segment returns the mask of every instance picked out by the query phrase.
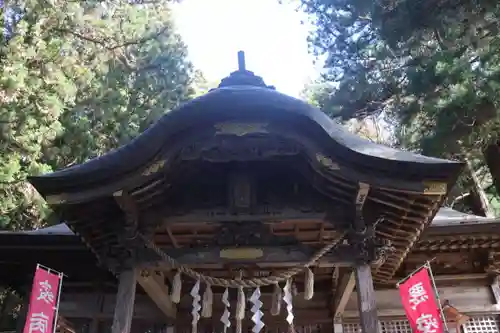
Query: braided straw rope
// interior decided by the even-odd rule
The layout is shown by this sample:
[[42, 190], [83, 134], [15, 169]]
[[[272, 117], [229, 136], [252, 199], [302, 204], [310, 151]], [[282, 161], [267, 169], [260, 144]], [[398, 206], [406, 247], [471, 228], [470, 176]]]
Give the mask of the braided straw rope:
[[230, 288], [236, 288], [240, 287], [247, 288], [253, 288], [275, 284], [286, 280], [299, 273], [310, 266], [314, 264], [322, 257], [333, 248], [337, 246], [344, 237], [347, 232], [343, 232], [335, 239], [326, 245], [311, 257], [307, 263], [289, 269], [276, 275], [265, 277], [246, 279], [227, 279], [207, 276], [199, 273], [188, 267], [180, 264], [173, 258], [163, 251], [150, 239], [141, 234], [138, 235], [145, 243], [146, 247], [152, 250], [164, 260], [172, 269], [176, 269], [180, 272], [185, 274], [196, 280], [199, 280], [209, 285]]

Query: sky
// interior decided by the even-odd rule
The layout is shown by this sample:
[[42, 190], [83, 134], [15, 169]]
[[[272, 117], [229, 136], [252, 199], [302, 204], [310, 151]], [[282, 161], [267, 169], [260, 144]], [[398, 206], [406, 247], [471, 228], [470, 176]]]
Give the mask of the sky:
[[311, 26], [307, 24], [307, 17], [304, 13], [296, 12], [294, 4], [279, 4], [277, 0], [184, 0], [173, 7], [174, 18], [177, 28], [188, 48], [189, 59], [193, 62], [196, 68], [201, 70], [209, 82], [218, 81], [237, 69], [237, 52], [241, 50], [245, 51], [246, 65], [247, 69], [262, 77], [267, 85], [274, 85], [278, 91], [295, 97], [299, 96], [305, 84], [317, 77], [318, 68], [313, 63], [314, 57], [308, 53], [307, 36]]

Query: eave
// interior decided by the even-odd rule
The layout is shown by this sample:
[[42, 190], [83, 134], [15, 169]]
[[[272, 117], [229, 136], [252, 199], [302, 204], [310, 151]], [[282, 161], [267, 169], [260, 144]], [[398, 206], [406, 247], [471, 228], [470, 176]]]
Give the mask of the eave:
[[[457, 170], [461, 169], [462, 163], [424, 156], [374, 143], [352, 134], [320, 111], [301, 101], [272, 90], [255, 87], [229, 87], [215, 90], [188, 103], [164, 116], [154, 125], [132, 142], [105, 155], [82, 164], [41, 176], [31, 177], [30, 181], [45, 196], [57, 195], [74, 192], [82, 193], [89, 189], [102, 194], [115, 192], [123, 187], [119, 180], [139, 172], [143, 177], [138, 182], [144, 182], [146, 177], [156, 172], [165, 165], [159, 165], [158, 154], [175, 146], [172, 142], [177, 142], [181, 133], [191, 134], [190, 130], [206, 127], [216, 127], [233, 122], [248, 124], [246, 131], [250, 134], [254, 131], [268, 131], [264, 128], [252, 128], [251, 125], [258, 126], [274, 122], [296, 125], [308, 137], [315, 137], [319, 147], [323, 146], [324, 152], [314, 151], [313, 156], [319, 153], [335, 162], [340, 161], [351, 168], [368, 169], [372, 175], [382, 179], [409, 178], [454, 181]], [[245, 133], [235, 133], [239, 136]]]
[[[125, 260], [128, 252], [121, 236], [127, 208], [141, 213], [139, 228], [145, 232], [166, 232], [181, 228], [187, 221], [180, 222], [171, 217], [158, 221], [165, 215], [158, 211], [165, 208], [164, 198], [176, 194], [170, 191], [171, 181], [183, 172], [181, 162], [204, 161], [210, 163], [234, 162], [241, 158], [222, 160], [201, 154], [192, 157], [186, 148], [220, 143], [225, 138], [236, 141], [278, 139], [297, 147], [296, 159], [292, 164], [300, 164], [302, 173], [316, 190], [332, 202], [328, 210], [338, 213], [323, 212], [325, 217], [319, 219], [303, 216], [321, 230], [336, 229], [352, 222], [352, 215], [338, 215], [339, 208], [353, 206], [357, 185], [361, 182], [370, 185], [367, 211], [374, 210], [385, 217], [376, 230], [378, 235], [393, 242], [396, 250], [375, 272], [375, 279], [381, 281], [391, 278], [404, 258], [436, 212], [461, 169], [461, 163], [431, 158], [394, 149], [359, 138], [349, 133], [320, 111], [302, 102], [271, 90], [253, 87], [229, 87], [215, 90], [167, 114], [155, 125], [131, 143], [115, 151], [83, 164], [39, 177], [33, 177], [29, 180], [69, 225], [106, 265], [112, 265], [106, 257], [111, 250], [118, 261]], [[301, 224], [294, 218], [264, 217], [261, 222], [278, 224], [282, 223]], [[128, 208], [115, 200], [125, 197], [131, 202]], [[320, 235], [311, 246], [323, 244], [327, 239]], [[218, 223], [222, 221], [206, 221], [200, 219], [194, 224]], [[266, 162], [274, 159], [257, 157]], [[248, 220], [249, 216], [245, 214], [240, 220]], [[254, 157], [243, 156], [250, 160]], [[301, 232], [295, 234], [300, 238]]]

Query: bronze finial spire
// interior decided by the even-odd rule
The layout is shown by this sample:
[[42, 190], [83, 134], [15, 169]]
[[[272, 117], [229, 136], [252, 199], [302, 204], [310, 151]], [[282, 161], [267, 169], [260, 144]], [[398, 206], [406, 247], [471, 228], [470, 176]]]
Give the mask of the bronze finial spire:
[[245, 55], [244, 51], [238, 51], [238, 70], [241, 71], [246, 71], [245, 60]]
[[267, 88], [272, 89], [276, 89], [272, 86], [267, 86], [263, 80], [260, 76], [256, 76], [253, 72], [246, 69], [245, 59], [245, 55], [244, 51], [238, 51], [238, 70], [233, 72], [227, 77], [221, 80], [221, 82], [218, 87], [237, 86], [253, 86]]

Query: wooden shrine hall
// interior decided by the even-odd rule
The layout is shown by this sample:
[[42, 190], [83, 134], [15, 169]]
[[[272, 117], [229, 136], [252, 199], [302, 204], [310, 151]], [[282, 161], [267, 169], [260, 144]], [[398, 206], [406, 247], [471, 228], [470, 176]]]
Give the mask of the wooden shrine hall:
[[[384, 333], [412, 333], [409, 323], [406, 319], [395, 284], [427, 260], [435, 258], [432, 264], [438, 289], [448, 322], [449, 331], [455, 333], [492, 333], [500, 333], [500, 285], [497, 277], [500, 270], [500, 220], [461, 213], [448, 208], [441, 208], [430, 225], [401, 264], [393, 279], [375, 283], [375, 289], [380, 331]], [[105, 267], [97, 263], [94, 255], [64, 223], [40, 230], [17, 232], [0, 232], [0, 286], [14, 288], [20, 295], [30, 290], [35, 264], [41, 263], [65, 272], [58, 322], [59, 332], [84, 333], [110, 332], [112, 324], [118, 282], [115, 276]], [[313, 299], [307, 301], [303, 300], [303, 290], [297, 290], [294, 298], [295, 330], [300, 333], [360, 333], [358, 304], [353, 268], [337, 266], [333, 270], [327, 267], [313, 269], [316, 278], [325, 281], [321, 290], [317, 285]], [[186, 333], [190, 332], [190, 296], [186, 295], [177, 307], [175, 318], [164, 313], [156, 302], [160, 299], [169, 304], [169, 289], [173, 273], [162, 271], [164, 281], [139, 275], [131, 331], [135, 333], [162, 333], [175, 331]], [[15, 295], [11, 294], [4, 307], [0, 307], [0, 331], [14, 332], [14, 327], [5, 324], [5, 319], [18, 304]], [[287, 331], [286, 323], [282, 316], [271, 316], [265, 322], [265, 332], [280, 332]], [[203, 318], [200, 322], [202, 331], [210, 331], [218, 325], [216, 317], [214, 322]], [[159, 297], [150, 297], [152, 283], [158, 284], [155, 290]], [[220, 312], [221, 302], [214, 302], [214, 310]], [[291, 228], [276, 233], [280, 234], [296, 232]], [[22, 330], [23, 316], [18, 321], [18, 332]]]
[[[69, 319], [85, 309], [78, 299], [87, 297], [96, 290], [104, 294], [115, 293], [111, 330], [92, 326], [91, 332], [127, 333], [145, 331], [133, 328], [136, 323], [148, 323], [152, 316], [185, 331], [263, 332], [268, 330], [291, 331], [301, 325], [323, 325], [322, 330], [334, 330], [333, 319], [342, 317], [351, 295], [344, 290], [356, 290], [360, 330], [364, 332], [380, 332], [375, 288], [393, 286], [418, 247], [426, 244], [422, 238], [462, 169], [462, 163], [427, 157], [373, 143], [349, 133], [319, 110], [303, 102], [280, 93], [245, 68], [243, 56], [240, 52], [238, 70], [222, 80], [218, 88], [168, 113], [131, 143], [96, 159], [49, 174], [30, 178], [32, 183], [69, 229], [66, 237], [47, 234], [43, 237], [30, 234], [41, 245], [31, 259], [63, 271], [69, 277], [63, 284], [63, 316]], [[101, 297], [87, 309], [96, 322], [103, 322], [107, 299]], [[69, 299], [72, 281], [90, 289]], [[34, 250], [38, 244], [31, 242], [21, 245]], [[434, 244], [423, 253], [436, 252]], [[483, 269], [483, 282], [489, 277]], [[58, 252], [49, 254], [51, 245]], [[78, 242], [86, 245], [85, 252]], [[10, 237], [28, 237], [24, 234]]]

